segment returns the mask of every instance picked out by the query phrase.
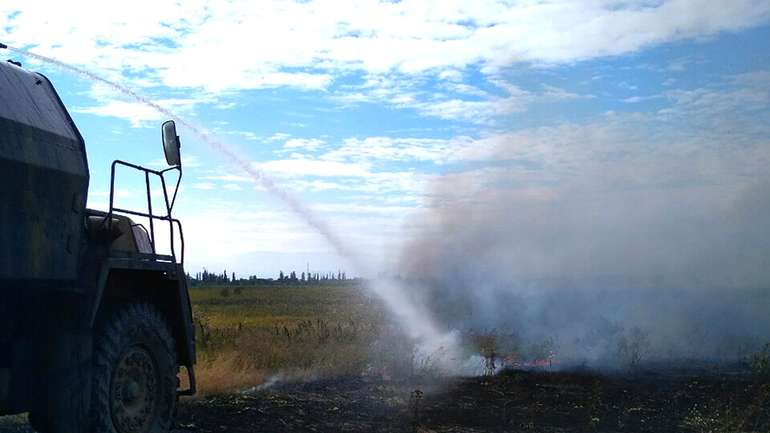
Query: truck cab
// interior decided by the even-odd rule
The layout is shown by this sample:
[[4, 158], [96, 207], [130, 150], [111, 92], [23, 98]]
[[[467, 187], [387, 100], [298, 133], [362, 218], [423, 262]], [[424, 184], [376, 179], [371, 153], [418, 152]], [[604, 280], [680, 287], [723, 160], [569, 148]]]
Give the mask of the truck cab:
[[[184, 264], [184, 239], [181, 222], [172, 214], [182, 176], [179, 138], [173, 120], [161, 126], [161, 139], [168, 167], [158, 170], [119, 160], [112, 162], [109, 206], [105, 211], [86, 208], [90, 174], [84, 140], [50, 81], [42, 75], [5, 62], [0, 64], [0, 415], [28, 412], [32, 427], [41, 432], [96, 432], [133, 433], [167, 432], [171, 427], [179, 395], [195, 394], [195, 361], [194, 331]], [[147, 206], [141, 209], [124, 209], [114, 205], [116, 176], [124, 170], [138, 171], [145, 178]], [[151, 184], [160, 185], [165, 206], [161, 210], [152, 208]], [[167, 225], [166, 251], [159, 251], [158, 226]]]

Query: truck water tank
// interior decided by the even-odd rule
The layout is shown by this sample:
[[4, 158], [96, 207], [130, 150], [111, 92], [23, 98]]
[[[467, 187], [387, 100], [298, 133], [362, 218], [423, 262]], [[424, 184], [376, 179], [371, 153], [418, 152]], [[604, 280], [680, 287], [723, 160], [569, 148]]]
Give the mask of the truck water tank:
[[69, 286], [75, 284], [78, 274], [80, 250], [84, 229], [84, 215], [89, 176], [84, 142], [78, 130], [49, 80], [43, 76], [5, 62], [0, 62], [0, 287]]

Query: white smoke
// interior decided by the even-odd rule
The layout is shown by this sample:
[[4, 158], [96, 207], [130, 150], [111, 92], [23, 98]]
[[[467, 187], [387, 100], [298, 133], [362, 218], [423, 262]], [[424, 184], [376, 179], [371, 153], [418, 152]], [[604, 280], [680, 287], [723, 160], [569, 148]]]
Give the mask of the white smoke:
[[601, 366], [618, 365], [637, 355], [644, 361], [678, 361], [689, 360], [734, 361], [770, 340], [770, 179], [760, 161], [770, 160], [767, 131], [740, 147], [724, 145], [721, 140], [737, 141], [708, 129], [698, 132], [701, 148], [685, 152], [683, 143], [660, 142], [628, 132], [613, 134], [602, 124], [597, 134], [582, 133], [575, 127], [536, 131], [537, 140], [520, 133], [487, 149], [498, 165], [444, 176], [435, 183], [429, 208], [413, 224], [419, 235], [406, 244], [399, 261], [400, 270], [412, 286], [412, 298], [435, 314], [440, 326], [462, 330], [490, 331], [512, 336], [519, 348], [549, 342], [563, 362]]

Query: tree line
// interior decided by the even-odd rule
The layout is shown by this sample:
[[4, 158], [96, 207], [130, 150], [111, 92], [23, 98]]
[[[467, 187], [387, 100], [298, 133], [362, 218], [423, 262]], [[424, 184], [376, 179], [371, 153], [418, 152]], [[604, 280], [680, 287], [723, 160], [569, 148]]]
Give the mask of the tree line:
[[238, 277], [235, 272], [229, 272], [225, 270], [220, 273], [210, 272], [204, 268], [204, 270], [193, 275], [187, 273], [188, 286], [215, 285], [246, 285], [269, 284], [313, 284], [334, 283], [351, 281], [355, 281], [357, 278], [348, 278], [344, 271], [321, 273], [302, 272], [298, 274], [294, 271], [287, 273], [280, 271], [277, 278], [261, 278], [255, 275], [250, 275], [246, 277]]

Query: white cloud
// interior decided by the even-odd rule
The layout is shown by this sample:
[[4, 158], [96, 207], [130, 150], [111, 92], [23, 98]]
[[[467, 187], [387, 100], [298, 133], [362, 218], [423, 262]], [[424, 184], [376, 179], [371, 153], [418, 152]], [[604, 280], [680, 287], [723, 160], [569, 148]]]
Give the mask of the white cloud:
[[542, 94], [543, 99], [554, 100], [565, 100], [585, 98], [593, 98], [593, 95], [583, 95], [568, 91], [564, 89], [554, 86], [544, 84], [540, 87], [542, 87], [544, 91]]
[[342, 161], [346, 160], [361, 161], [385, 160], [392, 161], [428, 161], [440, 163], [447, 160], [463, 143], [471, 139], [464, 137], [452, 139], [414, 138], [402, 137], [380, 137], [352, 138], [344, 139], [341, 146], [322, 155], [321, 159], [336, 161]]
[[664, 96], [662, 95], [650, 95], [648, 96], [634, 96], [622, 99], [622, 102], [633, 104], [650, 100], [662, 98]]
[[424, 195], [427, 184], [434, 176], [424, 174], [411, 171], [398, 171], [394, 172], [376, 172], [366, 177], [325, 177], [321, 180], [312, 179], [313, 175], [309, 175], [310, 180], [298, 176], [288, 177], [281, 184], [296, 192], [316, 192], [333, 191], [343, 193], [357, 193], [357, 196], [348, 196], [349, 200], [371, 202], [381, 201], [386, 202], [398, 199], [401, 203], [403, 198], [412, 203], [416, 202]]
[[[297, 192], [316, 192], [329, 191], [367, 193], [383, 199], [386, 194], [422, 195], [427, 182], [435, 176], [411, 169], [403, 169], [399, 171], [374, 169], [375, 163], [398, 160], [405, 161], [428, 161], [432, 155], [439, 156], [441, 145], [447, 149], [451, 146], [456, 146], [454, 142], [440, 140], [376, 137], [361, 139], [352, 138], [344, 140], [344, 144], [336, 150], [328, 152], [317, 157], [295, 154], [288, 159], [273, 160], [254, 164], [256, 168], [280, 180], [281, 185]], [[218, 176], [206, 176], [205, 179], [216, 179]]]
[[9, 29], [6, 41], [14, 45], [35, 47], [35, 51], [88, 67], [143, 74], [148, 82], [174, 87], [203, 88], [213, 92], [281, 86], [315, 89], [326, 88], [338, 72], [360, 70], [372, 73], [400, 72], [409, 75], [436, 69], [446, 79], [457, 79], [457, 72], [470, 65], [481, 65], [482, 70], [490, 73], [517, 62], [560, 63], [633, 52], [649, 46], [677, 40], [703, 37], [726, 31], [735, 31], [767, 21], [770, 16], [770, 4], [762, 0], [733, 0], [728, 7], [715, 7], [711, 0], [629, 1], [622, 2], [561, 0], [545, 2], [527, 1], [515, 4], [500, 0], [451, 0], [384, 2], [372, 0], [354, 0], [340, 7], [321, 1], [287, 2], [277, 0], [216, 2], [187, 1], [181, 9], [176, 2], [140, 0], [128, 3], [95, 5], [87, 1], [31, 3], [24, 0], [5, 0], [5, 10], [15, 13], [0, 15], [0, 26]]
[[343, 182], [334, 182], [323, 180], [313, 180], [309, 181], [301, 180], [295, 180], [290, 182], [289, 186], [293, 189], [299, 191], [306, 191], [317, 192], [339, 190], [348, 190], [351, 188]]
[[459, 82], [463, 81], [463, 74], [461, 71], [453, 69], [445, 69], [438, 74], [438, 79], [446, 80], [452, 82]]
[[670, 91], [660, 95], [630, 98], [625, 101], [631, 103], [654, 98], [667, 98], [672, 106], [657, 113], [641, 113], [609, 114], [586, 123], [569, 123], [490, 134], [479, 138], [456, 141], [447, 162], [472, 162], [479, 176], [467, 178], [468, 182], [478, 181], [480, 189], [494, 187], [489, 184], [505, 179], [508, 184], [528, 188], [565, 182], [577, 182], [601, 172], [608, 188], [665, 187], [669, 185], [736, 183], [762, 175], [770, 161], [768, 142], [770, 135], [766, 111], [770, 106], [770, 72], [758, 71], [748, 74], [741, 74], [710, 83], [707, 87]]
[[455, 98], [436, 101], [428, 101], [411, 104], [422, 114], [428, 116], [451, 120], [461, 120], [474, 123], [485, 124], [494, 123], [498, 119], [505, 116], [526, 111], [531, 104], [538, 102], [551, 102], [593, 97], [593, 95], [583, 95], [567, 91], [557, 87], [546, 85], [541, 86], [543, 90], [539, 92], [525, 91], [517, 86], [498, 78], [494, 78], [489, 81], [506, 92], [506, 96], [488, 96], [483, 99], [472, 100]]
[[[79, 113], [96, 115], [106, 117], [116, 117], [128, 120], [132, 126], [136, 128], [148, 126], [150, 124], [159, 126], [159, 122], [165, 120], [167, 116], [148, 105], [139, 102], [116, 99], [111, 99], [100, 97], [100, 101], [99, 105], [84, 107], [74, 107], [72, 111]], [[155, 102], [159, 105], [174, 112], [186, 112], [192, 109], [193, 105], [206, 101], [200, 98], [186, 99], [176, 98], [174, 99], [160, 99]]]
[[283, 146], [283, 149], [291, 150], [296, 149], [301, 149], [309, 151], [314, 151], [318, 149], [325, 144], [325, 141], [320, 139], [314, 138], [294, 138], [286, 141]]
[[494, 98], [490, 100], [475, 100], [451, 99], [438, 102], [422, 102], [416, 105], [417, 110], [424, 115], [449, 120], [460, 120], [477, 123], [487, 123], [498, 117], [525, 111], [528, 105], [528, 100], [514, 96], [503, 98]]
[[150, 122], [156, 122], [162, 119], [163, 115], [153, 108], [143, 104], [124, 101], [115, 100], [107, 102], [103, 105], [90, 107], [76, 107], [72, 109], [73, 112], [103, 116], [116, 117], [128, 119], [133, 127], [138, 128]]
[[238, 182], [242, 182], [240, 183], [246, 182], [253, 183], [254, 179], [248, 176], [231, 174], [227, 174], [225, 175], [208, 175], [199, 177], [199, 179], [205, 180], [224, 181], [229, 183]]
[[270, 136], [265, 139], [264, 141], [268, 142], [283, 141], [289, 139], [291, 136], [291, 134], [280, 132], [276, 132]]
[[502, 95], [492, 94], [477, 87], [462, 83], [447, 82], [439, 85], [440, 89], [449, 90], [450, 94], [430, 92], [420, 89], [423, 83], [419, 80], [398, 74], [392, 75], [369, 75], [361, 86], [349, 86], [332, 97], [343, 104], [354, 104], [375, 102], [388, 104], [400, 108], [410, 108], [425, 116], [449, 120], [458, 120], [480, 124], [491, 124], [501, 117], [526, 111], [531, 104], [538, 102], [551, 102], [595, 97], [592, 95], [582, 95], [549, 85], [542, 85], [540, 91], [527, 91], [497, 76], [490, 76], [488, 81], [495, 86]]
[[254, 141], [259, 139], [259, 138], [256, 133], [249, 131], [231, 131], [228, 133], [239, 136], [247, 140]]
[[[0, 15], [0, 26], [9, 30], [6, 41], [90, 69], [131, 86], [156, 90], [160, 87], [196, 90], [203, 98], [167, 98], [162, 105], [174, 110], [188, 110], [202, 102], [224, 110], [234, 105], [215, 98], [242, 90], [282, 87], [327, 91], [337, 79], [361, 71], [367, 82], [360, 87], [334, 88], [328, 95], [342, 104], [369, 102], [385, 103], [398, 108], [411, 108], [424, 116], [495, 126], [501, 119], [526, 110], [535, 101], [567, 100], [586, 96], [555, 87], [524, 91], [499, 78], [499, 73], [516, 64], [551, 65], [624, 54], [672, 41], [701, 38], [727, 31], [738, 31], [770, 20], [770, 4], [760, 0], [734, 0], [728, 8], [712, 8], [709, 0], [630, 1], [529, 1], [513, 4], [506, 0], [399, 1], [354, 0], [339, 8], [328, 2], [247, 1], [185, 2], [182, 10], [175, 2], [142, 0], [114, 7], [96, 7], [84, 0], [43, 5], [17, 0], [7, 0], [7, 14]], [[78, 112], [128, 119], [135, 128], [162, 118], [153, 110], [136, 103], [116, 100], [109, 89], [97, 106], [76, 108]], [[469, 71], [480, 71], [507, 94], [499, 96], [463, 81]], [[670, 69], [676, 71], [697, 60], [682, 58], [671, 63]], [[426, 90], [433, 78], [441, 80], [435, 87], [446, 94]], [[233, 132], [248, 140], [256, 140], [256, 134]], [[138, 14], [136, 10], [152, 10], [151, 14]], [[89, 10], [87, 20], [80, 11]]]
[[447, 82], [442, 86], [451, 92], [467, 95], [479, 97], [488, 97], [489, 93], [477, 87], [470, 85], [462, 83], [456, 82]]
[[685, 115], [689, 118], [712, 123], [715, 120], [723, 121], [727, 113], [731, 114], [736, 112], [770, 107], [770, 71], [756, 71], [756, 72], [741, 74], [730, 77], [727, 83], [714, 82], [712, 86], [685, 90], [679, 89], [666, 92], [665, 96], [673, 102], [673, 107], [665, 111], [669, 114]]
[[357, 163], [350, 163], [302, 158], [297, 158], [293, 159], [275, 160], [255, 164], [256, 168], [271, 174], [294, 177], [312, 176], [329, 177], [366, 177], [372, 175], [367, 164]]

